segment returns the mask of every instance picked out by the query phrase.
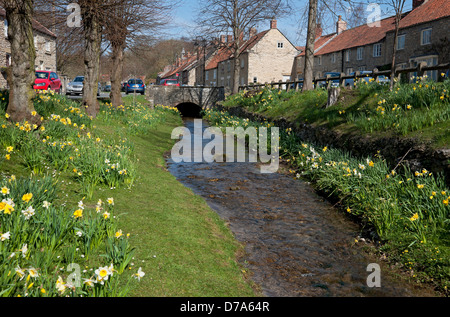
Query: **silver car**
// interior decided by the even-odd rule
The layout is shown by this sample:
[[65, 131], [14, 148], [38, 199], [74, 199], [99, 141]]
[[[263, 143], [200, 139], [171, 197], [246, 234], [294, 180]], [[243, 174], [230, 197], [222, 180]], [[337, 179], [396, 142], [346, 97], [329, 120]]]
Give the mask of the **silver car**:
[[76, 76], [74, 80], [67, 85], [66, 90], [66, 94], [69, 95], [76, 94], [80, 94], [80, 96], [83, 92], [83, 88], [84, 76]]
[[[84, 76], [77, 76], [74, 80], [67, 85], [66, 90], [66, 94], [68, 95], [77, 94], [81, 95], [83, 94], [83, 90]], [[99, 82], [98, 85], [97, 96], [99, 96], [101, 91], [101, 85]]]

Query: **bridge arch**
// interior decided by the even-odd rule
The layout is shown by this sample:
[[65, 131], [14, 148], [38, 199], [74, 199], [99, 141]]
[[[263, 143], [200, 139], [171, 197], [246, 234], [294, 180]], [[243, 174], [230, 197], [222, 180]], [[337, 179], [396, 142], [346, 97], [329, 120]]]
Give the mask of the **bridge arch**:
[[176, 107], [182, 116], [185, 117], [201, 118], [202, 116], [202, 110], [203, 110], [201, 106], [195, 103], [191, 102], [182, 102], [175, 106]]
[[172, 86], [167, 86], [151, 85], [146, 90], [146, 98], [152, 106], [159, 105], [170, 106], [179, 105], [184, 111], [184, 107], [180, 106], [184, 103], [188, 103], [196, 105], [203, 109], [207, 109], [218, 102], [225, 100], [225, 93], [223, 87], [196, 87], [184, 86], [180, 87]]

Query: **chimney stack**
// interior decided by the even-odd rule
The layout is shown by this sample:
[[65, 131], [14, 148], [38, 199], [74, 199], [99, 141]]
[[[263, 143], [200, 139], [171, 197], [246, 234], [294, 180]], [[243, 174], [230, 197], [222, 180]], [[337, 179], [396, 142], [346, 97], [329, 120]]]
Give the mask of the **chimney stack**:
[[277, 27], [277, 20], [274, 18], [272, 18], [270, 22], [270, 29], [276, 29]]
[[340, 15], [339, 14], [338, 18], [336, 30], [336, 33], [339, 34], [343, 31], [347, 29], [347, 22], [346, 22], [342, 20], [342, 16]]
[[318, 25], [317, 23], [315, 35], [315, 39], [319, 38], [322, 34], [323, 31], [320, 22]]
[[251, 29], [250, 27], [249, 34], [249, 38], [251, 38], [257, 34], [257, 29], [253, 27]]

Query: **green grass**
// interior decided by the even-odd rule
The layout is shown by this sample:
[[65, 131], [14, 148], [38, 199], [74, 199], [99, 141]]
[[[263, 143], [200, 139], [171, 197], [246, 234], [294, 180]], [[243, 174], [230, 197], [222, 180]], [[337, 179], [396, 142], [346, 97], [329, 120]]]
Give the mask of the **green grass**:
[[326, 108], [327, 100], [327, 92], [321, 89], [305, 92], [288, 92], [267, 88], [258, 91], [242, 92], [227, 99], [223, 104], [226, 108], [241, 106], [251, 112], [261, 114], [269, 120], [274, 120], [283, 118], [298, 125], [306, 123], [316, 126], [325, 126], [340, 132], [353, 132], [361, 135], [384, 136], [414, 137], [420, 141], [430, 143], [435, 148], [448, 146], [450, 140], [450, 80], [446, 79], [437, 83], [424, 78], [413, 84], [397, 84], [392, 92], [387, 86], [376, 83], [365, 83], [352, 90], [342, 89], [338, 102], [333, 106]]
[[[141, 267], [147, 275], [130, 295], [135, 296], [255, 296], [253, 290], [245, 280], [240, 266], [236, 263], [236, 257], [242, 250], [224, 223], [207, 205], [204, 200], [176, 180], [165, 168], [164, 152], [169, 151], [174, 142], [169, 137], [173, 128], [182, 124], [178, 116], [172, 115], [165, 123], [150, 131], [147, 135], [133, 136], [131, 140], [135, 147], [135, 152], [139, 160], [137, 167], [140, 176], [130, 190], [111, 191], [117, 202], [115, 207], [125, 213], [121, 218], [120, 223], [125, 232], [130, 232], [130, 243], [136, 247], [136, 258], [134, 264]], [[111, 132], [110, 125], [97, 124], [98, 129], [107, 134]]]
[[[44, 129], [32, 130], [25, 122], [16, 126], [5, 121], [4, 108], [0, 110], [0, 186], [10, 187], [17, 210], [13, 211], [14, 218], [2, 212], [0, 216], [10, 222], [0, 224], [0, 234], [11, 231], [11, 238], [0, 243], [0, 260], [13, 270], [16, 265], [26, 268], [34, 265], [41, 274], [33, 287], [16, 275], [0, 274], [0, 284], [18, 285], [8, 289], [3, 296], [29, 293], [29, 296], [61, 296], [55, 288], [57, 275], [61, 274], [65, 282], [69, 274], [57, 268], [75, 261], [90, 269], [81, 276], [86, 277], [90, 270], [110, 264], [114, 258], [119, 271], [125, 269], [124, 274], [116, 275], [102, 287], [96, 284], [96, 291], [88, 293], [77, 289], [70, 295], [99, 296], [206, 296], [254, 296], [258, 294], [237, 259], [244, 249], [234, 238], [230, 230], [206, 202], [180, 183], [165, 168], [164, 153], [170, 150], [175, 141], [170, 138], [172, 129], [182, 124], [180, 116], [172, 108], [161, 107], [151, 110], [145, 105], [146, 99], [125, 97], [122, 106], [116, 109], [107, 104], [101, 106], [102, 112], [93, 120], [87, 119], [76, 103], [60, 96], [41, 96], [36, 101], [37, 113], [45, 114]], [[29, 206], [21, 201], [22, 194], [33, 192], [32, 205], [37, 210], [31, 221], [44, 221], [45, 233], [40, 235], [21, 216], [21, 210]], [[71, 225], [56, 251], [38, 253], [41, 248], [47, 250], [45, 239], [54, 245], [52, 229], [58, 231], [59, 222]], [[100, 213], [95, 212], [98, 200], [106, 201], [111, 197], [115, 200], [111, 213], [111, 225], [104, 227], [102, 213], [110, 207], [105, 202]], [[25, 260], [17, 255], [12, 263], [7, 257], [15, 250], [27, 241], [30, 257]], [[82, 199], [85, 209], [81, 218], [74, 218], [73, 212]], [[44, 199], [51, 202], [51, 210], [59, 210], [57, 214], [48, 213], [41, 206]], [[131, 277], [140, 267], [145, 275], [139, 282]], [[96, 247], [87, 248], [87, 233], [91, 233]], [[33, 241], [26, 238], [26, 228], [32, 228]], [[9, 181], [11, 175], [15, 175], [19, 185]], [[80, 228], [84, 233], [79, 240], [75, 234]], [[118, 229], [123, 231], [123, 237], [117, 238]], [[67, 118], [78, 126], [67, 125]], [[67, 153], [56, 150], [63, 145]], [[21, 238], [17, 238], [19, 232], [24, 232]], [[117, 173], [125, 169], [126, 175]], [[120, 166], [112, 171], [118, 161]], [[76, 249], [83, 250], [85, 257]]]

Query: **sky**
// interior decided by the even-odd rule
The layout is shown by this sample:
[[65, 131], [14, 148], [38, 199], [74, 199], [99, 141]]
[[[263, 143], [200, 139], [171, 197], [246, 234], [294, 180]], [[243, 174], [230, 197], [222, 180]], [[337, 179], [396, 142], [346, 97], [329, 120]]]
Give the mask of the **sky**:
[[[166, 38], [180, 38], [183, 36], [189, 38], [194, 38], [194, 33], [195, 21], [201, 4], [203, 0], [179, 0], [178, 4], [173, 12], [173, 17], [167, 32]], [[289, 16], [282, 18], [277, 18], [277, 27], [295, 46], [303, 46], [305, 43], [305, 31], [302, 36], [299, 31], [300, 27], [300, 18], [309, 0], [292, 0], [291, 3], [294, 7], [291, 14]], [[367, 10], [369, 3], [380, 3], [384, 0], [352, 0], [355, 1], [360, 1], [365, 9]], [[258, 29], [260, 32], [269, 28], [269, 21], [265, 24], [267, 25], [261, 24]], [[407, 0], [404, 11], [407, 11], [411, 9], [412, 0]], [[330, 14], [329, 21], [336, 20], [336, 14], [343, 14], [337, 12], [334, 14]], [[327, 31], [333, 32], [334, 24], [331, 23]], [[382, 12], [387, 12], [387, 6], [381, 6]], [[365, 13], [366, 17], [372, 12], [366, 11]], [[392, 12], [388, 12], [388, 16], [393, 15]], [[381, 18], [386, 17], [385, 13]]]

